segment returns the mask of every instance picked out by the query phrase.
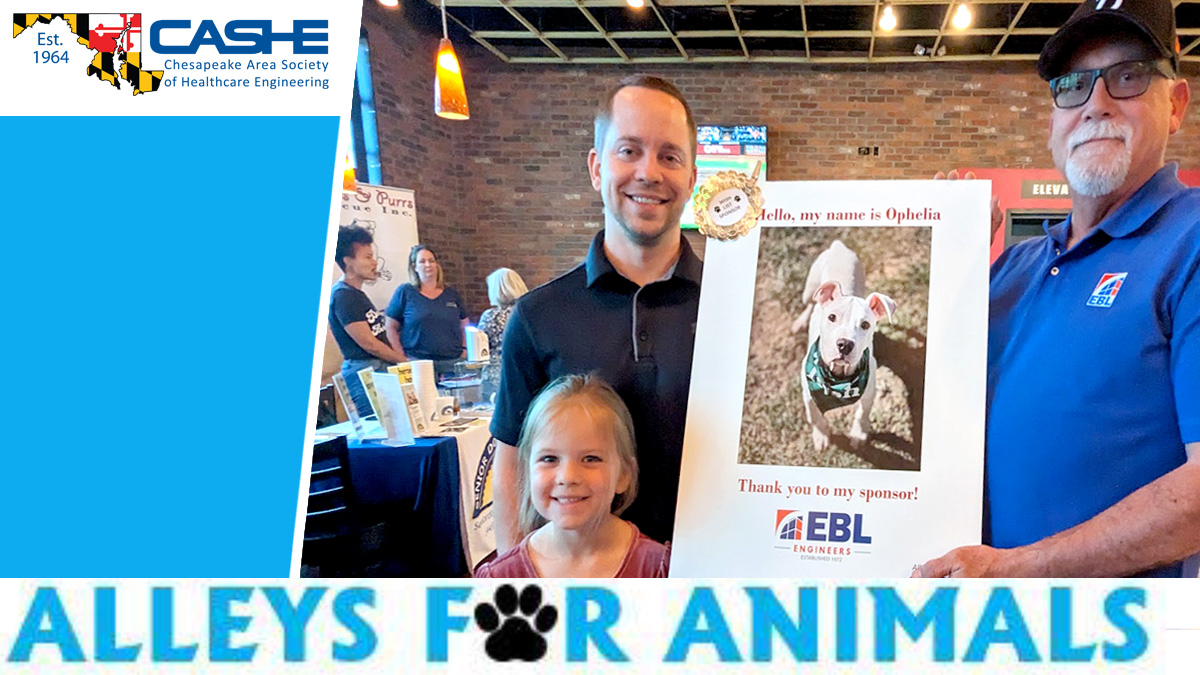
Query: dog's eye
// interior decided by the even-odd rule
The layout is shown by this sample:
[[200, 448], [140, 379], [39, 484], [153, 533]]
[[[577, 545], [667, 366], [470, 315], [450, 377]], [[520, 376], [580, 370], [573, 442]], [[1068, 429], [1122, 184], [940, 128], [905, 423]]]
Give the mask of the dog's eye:
[[860, 325], [863, 330], [867, 330], [871, 327], [868, 321], [863, 321]]
[[836, 322], [837, 318], [836, 319], [836, 314], [832, 314], [828, 315], [828, 320], [831, 322]]

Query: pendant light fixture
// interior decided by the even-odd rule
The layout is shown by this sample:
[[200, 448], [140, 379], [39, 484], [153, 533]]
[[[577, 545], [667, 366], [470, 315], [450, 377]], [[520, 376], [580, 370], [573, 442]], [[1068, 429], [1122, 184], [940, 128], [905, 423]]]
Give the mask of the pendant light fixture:
[[469, 118], [469, 110], [460, 65], [448, 36], [445, 0], [441, 0], [441, 6], [443, 37], [440, 41], [436, 59], [436, 73], [434, 87], [434, 110], [437, 115], [444, 118], [456, 120], [465, 120]]
[[882, 15], [879, 20], [879, 26], [881, 30], [890, 32], [896, 28], [897, 21], [891, 4], [884, 7]]
[[971, 25], [972, 19], [972, 14], [964, 1], [959, 5], [957, 10], [954, 14], [952, 20], [952, 25], [959, 30], [965, 30]]
[[354, 164], [351, 156], [348, 152], [344, 157], [343, 182], [342, 188], [344, 192], [355, 192], [357, 188], [357, 184]]

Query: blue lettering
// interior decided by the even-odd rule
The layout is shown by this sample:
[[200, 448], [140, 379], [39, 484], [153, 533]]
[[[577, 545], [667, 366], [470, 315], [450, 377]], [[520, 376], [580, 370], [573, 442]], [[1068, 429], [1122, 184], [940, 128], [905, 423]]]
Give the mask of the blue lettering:
[[1072, 643], [1072, 589], [1065, 587], [1056, 587], [1051, 589], [1051, 661], [1058, 662], [1086, 662], [1092, 660], [1096, 647], [1095, 643], [1076, 647]]
[[152, 51], [162, 54], [194, 54], [195, 50], [190, 50], [189, 47], [171, 46], [162, 44], [161, 39], [161, 31], [165, 29], [190, 29], [192, 23], [188, 20], [161, 20], [155, 22], [151, 25], [150, 36]]
[[152, 661], [157, 662], [189, 662], [193, 660], [198, 649], [198, 644], [178, 646], [173, 644], [173, 588], [157, 587], [152, 589]]
[[[965, 662], [981, 662], [987, 657], [987, 652], [991, 645], [1001, 643], [1012, 644], [1021, 662], [1037, 662], [1041, 659], [1012, 591], [1008, 587], [993, 588], [963, 660]], [[1000, 628], [998, 624], [1002, 618], [1006, 628]]]
[[427, 616], [426, 620], [427, 632], [426, 660], [430, 662], [446, 662], [448, 658], [448, 635], [450, 631], [463, 632], [468, 624], [467, 616], [450, 616], [448, 612], [449, 604], [453, 602], [459, 604], [466, 602], [470, 595], [472, 589], [464, 587], [434, 587], [427, 589]]
[[1143, 626], [1128, 613], [1128, 605], [1134, 605], [1145, 608], [1145, 589], [1125, 587], [1112, 591], [1105, 600], [1105, 614], [1112, 625], [1123, 633], [1126, 639], [1120, 646], [1105, 641], [1103, 652], [1105, 660], [1116, 662], [1127, 662], [1141, 657], [1148, 649], [1148, 636]]
[[[566, 599], [567, 608], [566, 625], [566, 658], [568, 662], [584, 662], [588, 660], [588, 643], [592, 643], [603, 658], [611, 662], [626, 662], [630, 659], [619, 647], [608, 632], [620, 617], [621, 610], [619, 597], [610, 590], [603, 588], [583, 587], [581, 588], [568, 588]], [[594, 619], [588, 619], [589, 609], [592, 605], [597, 606], [598, 612]]]
[[277, 587], [264, 587], [263, 592], [279, 620], [284, 632], [284, 660], [290, 662], [305, 661], [305, 641], [306, 627], [327, 589], [323, 587], [314, 587], [305, 589], [298, 604], [293, 606], [285, 589]]
[[836, 657], [839, 662], [856, 662], [858, 657], [857, 614], [857, 589], [851, 587], [840, 587], [836, 590], [837, 620], [836, 643]]
[[828, 541], [837, 543], [849, 541], [851, 534], [849, 526], [851, 521], [849, 514], [841, 513], [832, 513], [830, 520], [829, 537]]
[[780, 604], [774, 592], [768, 588], [745, 588], [750, 597], [752, 608], [752, 660], [758, 662], [768, 662], [772, 660], [773, 635], [778, 633], [797, 661], [817, 661], [818, 637], [817, 588], [798, 588], [798, 619], [794, 624], [789, 614]]
[[877, 661], [891, 662], [896, 660], [896, 624], [900, 625], [907, 635], [915, 641], [933, 624], [933, 655], [936, 662], [949, 662], [954, 660], [954, 638], [955, 604], [958, 588], [939, 587], [915, 615], [894, 588], [877, 587], [869, 589], [875, 601], [875, 657]]
[[854, 528], [853, 539], [854, 543], [869, 544], [872, 542], [871, 536], [862, 534], [862, 526], [863, 518], [862, 514], [856, 514], [854, 518]]
[[116, 589], [112, 587], [97, 587], [94, 592], [95, 647], [94, 658], [96, 662], [132, 662], [136, 660], [141, 649], [141, 644], [117, 646], [116, 625]]
[[328, 54], [328, 45], [307, 45], [306, 42], [318, 40], [328, 42], [328, 32], [314, 33], [305, 32], [305, 28], [328, 28], [328, 20], [293, 20], [293, 33], [276, 33], [274, 39], [281, 41], [286, 39], [293, 42], [293, 54]]
[[[740, 654], [712, 589], [707, 586], [694, 589], [664, 660], [668, 662], [685, 662], [692, 644], [705, 643], [713, 644], [721, 662], [742, 662]], [[703, 619], [707, 627], [702, 629], [698, 625]]]
[[196, 54], [202, 46], [212, 46], [221, 54], [272, 54], [273, 42], [291, 42], [293, 54], [328, 54], [328, 32], [315, 32], [307, 29], [328, 29], [328, 20], [293, 20], [291, 32], [273, 32], [271, 20], [237, 20], [226, 23], [224, 27], [224, 38], [212, 20], [202, 20], [187, 45], [168, 45], [162, 43], [162, 31], [170, 29], [191, 29], [191, 20], [161, 20], [153, 23], [150, 28], [151, 47], [153, 51], [163, 54]]
[[363, 661], [373, 653], [377, 644], [377, 637], [373, 628], [354, 609], [359, 605], [375, 607], [375, 589], [358, 587], [345, 589], [339, 592], [334, 599], [333, 610], [335, 617], [355, 637], [355, 642], [349, 645], [336, 641], [332, 649], [334, 661], [351, 662]]
[[806, 535], [806, 539], [810, 541], [826, 541], [826, 537], [824, 531], [825, 521], [828, 516], [827, 512], [810, 512]]
[[[35, 644], [53, 644], [58, 646], [63, 662], [83, 662], [86, 658], [55, 588], [41, 587], [36, 592], [7, 659], [11, 662], [27, 662]], [[43, 630], [42, 625], [45, 620], [49, 626]]]
[[[251, 42], [250, 46], [228, 46], [224, 51], [218, 50], [224, 54], [272, 54], [272, 43], [273, 37], [271, 21], [267, 20], [235, 20], [227, 23], [225, 27], [225, 35], [231, 42]], [[242, 31], [245, 27], [253, 30]]]
[[248, 603], [254, 589], [243, 587], [217, 587], [210, 590], [209, 660], [215, 662], [246, 662], [251, 661], [258, 645], [249, 645], [234, 648], [231, 644], [232, 634], [238, 632], [244, 632], [251, 621], [251, 617], [232, 614], [232, 604], [237, 603]]
[[195, 54], [201, 46], [208, 45], [217, 47], [218, 53], [225, 53], [225, 43], [221, 38], [220, 33], [212, 20], [202, 20], [189, 46], [190, 53]]

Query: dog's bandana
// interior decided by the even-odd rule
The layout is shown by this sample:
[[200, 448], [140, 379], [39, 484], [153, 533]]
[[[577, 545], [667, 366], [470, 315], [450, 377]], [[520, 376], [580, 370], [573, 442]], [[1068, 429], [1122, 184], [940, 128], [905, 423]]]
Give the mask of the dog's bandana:
[[861, 359], [850, 376], [844, 378], [836, 377], [820, 359], [819, 338], [813, 344], [805, 361], [804, 371], [806, 384], [813, 399], [820, 410], [824, 412], [856, 403], [861, 398], [869, 380], [869, 368], [870, 348], [864, 349]]

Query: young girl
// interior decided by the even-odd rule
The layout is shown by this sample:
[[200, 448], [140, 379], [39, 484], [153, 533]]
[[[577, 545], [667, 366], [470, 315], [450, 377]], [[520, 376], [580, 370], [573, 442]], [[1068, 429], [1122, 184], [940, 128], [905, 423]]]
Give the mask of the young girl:
[[637, 490], [637, 467], [633, 426], [627, 407], [610, 386], [597, 377], [571, 375], [557, 379], [538, 394], [528, 410], [518, 444], [520, 512], [519, 525], [524, 538], [517, 546], [476, 570], [476, 577], [666, 577], [668, 548], [642, 535], [634, 525], [617, 517], [633, 500]]

